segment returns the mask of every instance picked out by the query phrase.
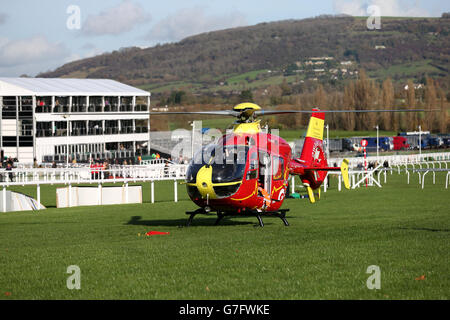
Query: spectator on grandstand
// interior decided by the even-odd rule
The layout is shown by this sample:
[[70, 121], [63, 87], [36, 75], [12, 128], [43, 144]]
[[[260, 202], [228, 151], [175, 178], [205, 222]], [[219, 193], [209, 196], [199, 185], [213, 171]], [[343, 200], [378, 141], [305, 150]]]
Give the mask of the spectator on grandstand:
[[103, 175], [104, 179], [108, 179], [109, 177], [109, 165], [108, 161], [105, 160], [103, 164]]
[[9, 171], [10, 171], [8, 175], [11, 182], [13, 182], [13, 177], [12, 168], [13, 170], [12, 164], [8, 162], [7, 165], [6, 169], [4, 170]]
[[95, 179], [95, 168], [96, 166], [94, 161], [92, 161], [90, 165], [91, 171], [91, 179]]
[[164, 173], [165, 177], [168, 177], [169, 175], [169, 160], [166, 160], [164, 168]]

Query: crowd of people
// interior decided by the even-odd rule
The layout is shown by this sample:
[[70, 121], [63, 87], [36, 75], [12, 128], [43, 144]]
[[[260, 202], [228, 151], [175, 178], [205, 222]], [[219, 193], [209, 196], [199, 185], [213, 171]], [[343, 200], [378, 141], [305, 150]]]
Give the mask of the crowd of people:
[[99, 161], [92, 161], [90, 165], [91, 171], [91, 178], [94, 179], [106, 179], [110, 178], [110, 172], [108, 171], [110, 167], [109, 161], [107, 160], [103, 161], [97, 160]]
[[[133, 158], [115, 159], [91, 159], [89, 165], [91, 177], [93, 179], [107, 179], [112, 178], [111, 166], [125, 166], [137, 164], [140, 164], [142, 157], [138, 155], [137, 160]], [[14, 176], [13, 169], [18, 161], [17, 159], [10, 157], [5, 160], [0, 162], [0, 169], [5, 169], [9, 173], [0, 174], [0, 181], [3, 182], [7, 181], [14, 182]], [[152, 159], [160, 159], [164, 161], [164, 172], [167, 177], [169, 174], [169, 168], [171, 164], [189, 164], [189, 159], [181, 156], [173, 161], [171, 157], [165, 158], [158, 153], [153, 153], [151, 156]], [[35, 168], [42, 168], [46, 165], [44, 163], [39, 164], [35, 157], [32, 167]], [[58, 168], [58, 165], [56, 161], [52, 161], [51, 168]], [[69, 161], [72, 166], [77, 163], [74, 159], [73, 161]]]
[[7, 179], [12, 182], [14, 178], [13, 172], [12, 171], [14, 167], [14, 163], [18, 161], [17, 158], [8, 157], [5, 161], [1, 161], [0, 164], [0, 169], [5, 168], [6, 171], [8, 171], [8, 173], [4, 175], [2, 173], [0, 176], [0, 181], [2, 182], [7, 181]]

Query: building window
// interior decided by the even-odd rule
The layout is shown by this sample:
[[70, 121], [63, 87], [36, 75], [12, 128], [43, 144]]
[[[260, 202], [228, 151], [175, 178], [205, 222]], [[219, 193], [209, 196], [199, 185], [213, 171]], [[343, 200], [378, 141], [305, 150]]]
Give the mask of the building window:
[[51, 113], [52, 102], [52, 98], [47, 96], [48, 97], [44, 97], [42, 96], [40, 97], [36, 97], [36, 105], [35, 112], [38, 113]]

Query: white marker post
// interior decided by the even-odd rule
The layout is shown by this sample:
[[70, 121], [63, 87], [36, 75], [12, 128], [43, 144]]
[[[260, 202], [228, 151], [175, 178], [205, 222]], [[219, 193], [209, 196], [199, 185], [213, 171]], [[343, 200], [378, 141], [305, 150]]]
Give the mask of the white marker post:
[[367, 168], [366, 151], [366, 147], [368, 143], [369, 142], [365, 139], [362, 139], [361, 142], [361, 146], [363, 147], [364, 157], [364, 166], [366, 177], [366, 189], [368, 185], [367, 172]]
[[178, 202], [178, 195], [177, 184], [177, 180], [174, 180], [174, 202]]
[[154, 182], [152, 179], [151, 184], [151, 203], [154, 203], [154, 198], [155, 200], [154, 195]]

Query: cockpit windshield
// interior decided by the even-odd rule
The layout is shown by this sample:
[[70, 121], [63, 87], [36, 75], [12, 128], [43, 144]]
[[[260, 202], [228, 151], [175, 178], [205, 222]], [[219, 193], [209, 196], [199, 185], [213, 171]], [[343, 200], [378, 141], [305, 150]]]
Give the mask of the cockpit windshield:
[[205, 165], [212, 165], [212, 183], [218, 183], [233, 182], [242, 180], [244, 173], [249, 147], [241, 145], [231, 145], [223, 146], [215, 144], [211, 144], [206, 146], [195, 155], [188, 168], [186, 176], [187, 182], [191, 183], [195, 182], [198, 171]]

